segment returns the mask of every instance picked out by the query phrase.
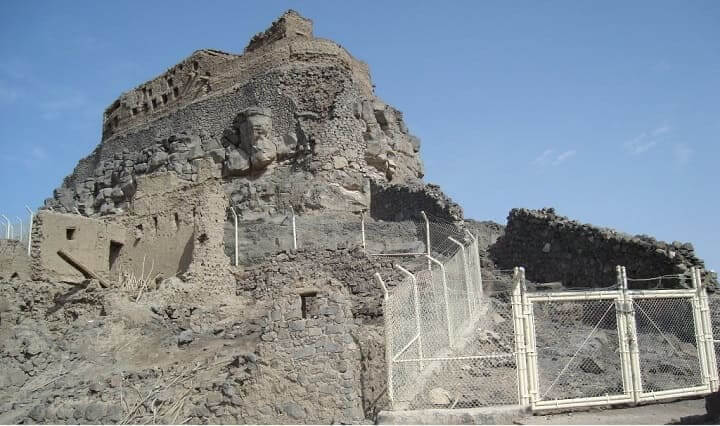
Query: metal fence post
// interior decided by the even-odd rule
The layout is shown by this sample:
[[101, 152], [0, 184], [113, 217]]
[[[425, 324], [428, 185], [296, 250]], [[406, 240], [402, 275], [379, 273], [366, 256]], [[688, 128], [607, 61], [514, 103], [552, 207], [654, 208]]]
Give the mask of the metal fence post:
[[417, 333], [418, 333], [418, 351], [420, 363], [420, 370], [424, 369], [423, 357], [423, 339], [421, 326], [420, 313], [420, 306], [418, 290], [416, 277], [406, 269], [399, 265], [396, 265], [396, 268], [402, 272], [409, 278], [410, 278], [413, 284], [414, 302], [414, 310]]
[[702, 290], [701, 277], [698, 268], [690, 267], [692, 288], [696, 290], [692, 300], [694, 324], [699, 359], [701, 367], [703, 385], [708, 386], [708, 390], [712, 390], [711, 379], [711, 369], [709, 365], [709, 357], [707, 344], [706, 325], [703, 317], [701, 295]]
[[466, 254], [465, 247], [462, 243], [452, 237], [448, 237], [448, 239], [458, 246], [461, 250], [463, 271], [464, 279], [467, 292], [468, 316], [472, 316], [474, 312], [474, 305], [473, 292], [469, 278], [467, 262], [467, 258]]
[[31, 252], [31, 245], [32, 233], [34, 214], [32, 210], [26, 205], [25, 207], [29, 213], [30, 217], [29, 225], [28, 230], [28, 238], [27, 249], [28, 257], [30, 256]]
[[623, 283], [622, 267], [618, 265], [616, 268], [616, 277], [618, 289], [618, 294], [616, 300], [616, 320], [618, 331], [618, 337], [621, 360], [621, 369], [624, 394], [629, 397], [635, 399], [633, 388], [633, 376], [631, 366], [632, 362], [630, 353], [629, 342], [629, 337], [625, 319], [626, 311], [629, 311], [625, 298], [625, 293]]
[[719, 390], [720, 384], [719, 382], [717, 361], [715, 352], [713, 330], [706, 285], [702, 281], [701, 271], [696, 268], [695, 273], [697, 277], [698, 288], [700, 299], [700, 306], [702, 323], [704, 329], [706, 358], [707, 358], [710, 385], [711, 391], [715, 391]]
[[481, 300], [483, 295], [483, 287], [481, 270], [481, 266], [479, 246], [478, 238], [474, 235], [468, 231], [466, 231], [469, 236], [473, 242], [473, 245], [475, 249], [475, 257], [476, 257], [475, 261], [477, 278], [476, 287], [478, 294], [477, 293], [478, 300]]
[[447, 285], [446, 274], [445, 269], [443, 264], [437, 260], [431, 257], [428, 257], [429, 260], [439, 266], [441, 270], [443, 289], [443, 296], [446, 315], [447, 328], [448, 336], [448, 342], [451, 347], [453, 347], [455, 342], [453, 336], [450, 318], [450, 313], [448, 292]]
[[[421, 214], [425, 222], [426, 245], [427, 255], [428, 257], [432, 256], [431, 249], [430, 240], [431, 242], [430, 235], [430, 228], [429, 221], [425, 212], [421, 210]], [[428, 260], [428, 270], [432, 270], [432, 265], [430, 260]]]
[[521, 406], [528, 406], [530, 402], [528, 381], [527, 354], [525, 340], [522, 299], [521, 281], [519, 268], [514, 268], [513, 285], [513, 290], [511, 298], [511, 306], [513, 319], [517, 370], [518, 386], [518, 398]]
[[232, 205], [230, 208], [232, 213], [234, 217], [234, 239], [235, 243], [234, 250], [234, 266], [238, 266], [239, 261], [238, 248], [239, 241], [238, 234], [238, 217], [234, 207]]
[[4, 215], [0, 215], [0, 217], [4, 218], [7, 223], [6, 234], [6, 239], [10, 240], [10, 235], [12, 227], [11, 224], [10, 220]]
[[291, 205], [290, 207], [292, 218], [292, 222], [293, 242], [293, 249], [297, 251], [297, 244], [296, 225], [296, 221], [295, 216], [294, 209]]
[[528, 372], [528, 397], [531, 408], [540, 400], [538, 387], [539, 379], [539, 375], [537, 363], [537, 347], [536, 343], [533, 307], [532, 303], [527, 296], [527, 291], [525, 283], [525, 269], [522, 267], [518, 267], [523, 315], [523, 322], [526, 352], [526, 361]]
[[639, 404], [643, 390], [637, 333], [634, 311], [634, 303], [632, 298], [628, 292], [628, 284], [626, 267], [621, 266], [621, 286], [623, 293], [623, 299], [625, 306], [624, 312], [625, 316], [626, 328], [628, 339], [628, 344], [630, 351], [632, 379], [633, 379], [633, 401]]
[[392, 341], [390, 333], [390, 328], [388, 323], [389, 319], [387, 312], [389, 300], [389, 293], [387, 288], [379, 273], [375, 273], [375, 277], [383, 290], [383, 309], [385, 328], [384, 333], [385, 349], [385, 358], [388, 375], [387, 385], [388, 393], [388, 397], [392, 408], [394, 408], [394, 391], [392, 370]]
[[16, 216], [17, 221], [18, 219], [19, 228], [18, 241], [22, 242], [23, 234], [23, 230], [22, 219], [18, 216]]
[[365, 226], [365, 211], [364, 209], [361, 213], [361, 228], [362, 242], [362, 246], [364, 250], [366, 249], [366, 245]]

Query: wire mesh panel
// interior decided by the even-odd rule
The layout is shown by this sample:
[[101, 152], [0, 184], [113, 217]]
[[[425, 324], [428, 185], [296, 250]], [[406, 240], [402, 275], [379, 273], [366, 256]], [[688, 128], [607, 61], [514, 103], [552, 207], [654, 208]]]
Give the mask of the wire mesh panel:
[[709, 295], [708, 300], [712, 331], [714, 342], [715, 359], [717, 364], [718, 371], [720, 371], [720, 293], [714, 293]]
[[544, 401], [599, 397], [617, 395], [626, 395], [628, 390], [624, 388], [622, 361], [619, 341], [615, 299], [594, 300], [532, 301], [532, 308], [536, 341], [538, 381], [538, 401]]
[[459, 249], [442, 261], [424, 256], [422, 267], [395, 288], [386, 300], [385, 315], [388, 350], [389, 388], [394, 409], [449, 408], [463, 408], [518, 403], [518, 392], [513, 310], [509, 289], [488, 293], [483, 291], [479, 261], [471, 258], [479, 253], [472, 249], [473, 241], [453, 244]]
[[419, 363], [395, 363], [400, 359], [417, 359], [421, 357], [421, 336], [418, 328], [414, 284], [411, 279], [407, 279], [397, 286], [392, 295], [386, 299], [384, 306], [385, 328], [387, 335], [388, 352], [390, 371], [390, 380], [395, 400], [401, 402], [411, 400], [414, 394], [414, 390], [422, 367]]
[[635, 313], [636, 334], [639, 351], [640, 373], [644, 393], [649, 393], [702, 386], [702, 371], [698, 351], [698, 343], [696, 337], [696, 326], [693, 314], [692, 298], [651, 298], [632, 300]]
[[[438, 408], [471, 408], [504, 404], [518, 404], [517, 372], [513, 347], [512, 313], [510, 304], [500, 298], [487, 300], [486, 316], [474, 322], [466, 331], [459, 344], [445, 353], [437, 352], [431, 346], [427, 349], [439, 355], [425, 357], [423, 361], [423, 369], [416, 386], [412, 400], [406, 400], [401, 407], [407, 409]], [[406, 370], [408, 364], [418, 365], [420, 360], [399, 359], [393, 366], [399, 365]]]

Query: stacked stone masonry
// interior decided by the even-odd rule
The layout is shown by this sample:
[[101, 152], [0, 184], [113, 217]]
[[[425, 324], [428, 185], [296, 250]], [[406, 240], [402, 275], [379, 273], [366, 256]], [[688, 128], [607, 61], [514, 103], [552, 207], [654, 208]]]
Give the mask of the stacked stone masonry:
[[[578, 222], [556, 214], [553, 208], [538, 210], [514, 209], [510, 212], [504, 234], [490, 249], [492, 257], [500, 268], [525, 267], [528, 279], [537, 282], [560, 282], [569, 287], [603, 287], [616, 285], [615, 266], [620, 265], [626, 266], [628, 276], [635, 278], [648, 278], [666, 275], [686, 275], [686, 278], [664, 280], [663, 287], [670, 288], [689, 285], [690, 278], [688, 272], [691, 267], [705, 268], [703, 261], [696, 256], [692, 244], [676, 242], [666, 243], [644, 235], [631, 235]], [[704, 277], [711, 285], [716, 285], [716, 276], [703, 271]], [[653, 287], [659, 282], [646, 283]]]

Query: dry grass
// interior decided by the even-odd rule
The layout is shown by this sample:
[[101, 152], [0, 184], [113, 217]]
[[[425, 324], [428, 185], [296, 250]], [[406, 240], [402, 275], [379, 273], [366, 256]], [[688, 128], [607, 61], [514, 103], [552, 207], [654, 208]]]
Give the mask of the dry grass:
[[154, 284], [157, 277], [161, 275], [160, 273], [152, 276], [155, 262], [153, 258], [147, 275], [145, 274], [146, 256], [143, 257], [142, 269], [140, 275], [137, 277], [133, 271], [125, 271], [121, 269], [118, 276], [118, 281], [119, 287], [125, 289], [133, 294], [137, 292], [137, 296], [135, 298], [136, 303], [150, 284]]

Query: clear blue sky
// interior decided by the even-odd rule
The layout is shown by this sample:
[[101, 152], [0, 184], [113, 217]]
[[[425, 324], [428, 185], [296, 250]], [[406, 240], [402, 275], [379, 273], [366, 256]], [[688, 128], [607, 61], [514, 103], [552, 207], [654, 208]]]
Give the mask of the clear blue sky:
[[691, 241], [710, 267], [720, 268], [720, 233], [717, 219], [720, 136], [720, 1], [469, 1], [463, 2], [199, 1], [21, 1], [0, 1], [0, 211], [13, 216], [23, 214], [23, 205], [39, 206], [76, 164], [100, 142], [102, 110], [121, 93], [159, 74], [195, 50], [205, 47], [240, 53], [252, 35], [264, 29], [289, 7], [314, 20], [316, 36], [333, 39], [370, 65], [379, 96], [405, 113], [409, 129], [421, 138], [427, 181], [437, 183], [465, 208], [466, 217], [504, 222], [510, 208], [554, 206], [560, 213], [582, 221], [668, 240]]

